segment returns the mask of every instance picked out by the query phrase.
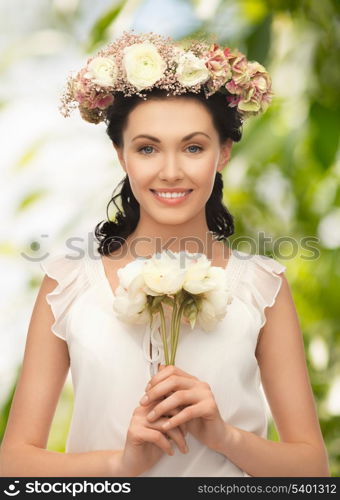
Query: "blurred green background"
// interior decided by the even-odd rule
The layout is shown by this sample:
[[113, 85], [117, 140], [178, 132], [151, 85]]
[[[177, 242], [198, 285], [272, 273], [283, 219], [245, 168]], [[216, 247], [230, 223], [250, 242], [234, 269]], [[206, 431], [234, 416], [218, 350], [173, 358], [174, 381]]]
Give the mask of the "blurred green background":
[[[340, 280], [340, 169], [339, 148], [340, 80], [339, 50], [340, 44], [340, 2], [329, 0], [240, 0], [199, 0], [130, 1], [34, 0], [29, 4], [15, 0], [0, 7], [2, 30], [0, 64], [1, 79], [0, 108], [0, 129], [9, 138], [4, 146], [1, 176], [6, 189], [0, 236], [0, 251], [4, 297], [1, 322], [1, 380], [0, 441], [4, 432], [22, 358], [30, 315], [42, 277], [35, 257], [79, 231], [92, 231], [95, 224], [104, 218], [106, 205], [114, 188], [123, 174], [117, 163], [103, 128], [82, 123], [78, 116], [66, 120], [57, 113], [58, 93], [68, 73], [81, 67], [88, 56], [126, 29], [153, 31], [179, 39], [215, 34], [217, 43], [239, 49], [266, 66], [272, 76], [275, 96], [271, 107], [263, 116], [250, 120], [244, 127], [243, 140], [234, 147], [232, 160], [224, 172], [225, 202], [236, 221], [235, 233], [230, 240], [233, 246], [246, 251], [273, 256], [287, 266], [286, 274], [290, 284], [303, 333], [307, 363], [323, 435], [328, 452], [332, 476], [340, 476], [340, 330], [339, 300]], [[69, 376], [59, 402], [49, 437], [48, 450], [64, 451], [72, 413], [73, 393]], [[280, 440], [274, 424], [270, 418], [268, 439]], [[50, 238], [47, 246], [43, 239], [44, 235]]]

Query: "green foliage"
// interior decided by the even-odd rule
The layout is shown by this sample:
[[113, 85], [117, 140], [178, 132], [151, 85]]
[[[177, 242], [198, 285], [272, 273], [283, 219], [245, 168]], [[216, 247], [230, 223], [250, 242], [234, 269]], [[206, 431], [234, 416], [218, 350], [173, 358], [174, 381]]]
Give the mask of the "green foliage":
[[29, 146], [19, 157], [13, 171], [18, 172], [25, 167], [29, 166], [35, 159], [42, 147], [46, 142], [49, 137], [45, 136], [44, 137], [40, 137]]
[[46, 193], [46, 190], [40, 189], [35, 191], [31, 192], [21, 200], [16, 210], [18, 212], [24, 211], [25, 210], [38, 201], [44, 197]]
[[19, 370], [18, 369], [15, 379], [14, 383], [11, 389], [10, 390], [8, 395], [3, 404], [0, 408], [0, 443], [2, 442], [6, 427], [10, 411], [17, 382], [19, 374]]
[[107, 36], [108, 30], [112, 24], [116, 19], [127, 1], [123, 0], [105, 12], [101, 17], [97, 19], [92, 28], [90, 32], [88, 41], [85, 47], [86, 52], [91, 52], [95, 50], [98, 46], [103, 44], [103, 42], [107, 42]]

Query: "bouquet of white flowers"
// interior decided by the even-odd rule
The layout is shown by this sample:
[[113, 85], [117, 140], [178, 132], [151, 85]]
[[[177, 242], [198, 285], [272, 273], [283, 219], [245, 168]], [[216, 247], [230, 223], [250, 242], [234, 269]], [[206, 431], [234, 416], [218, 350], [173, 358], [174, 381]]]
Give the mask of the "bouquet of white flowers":
[[[161, 332], [166, 364], [175, 364], [175, 360], [181, 321], [194, 328], [196, 321], [206, 331], [212, 331], [219, 320], [223, 319], [227, 311], [227, 307], [232, 301], [232, 297], [226, 283], [224, 269], [212, 265], [204, 254], [194, 254], [186, 252], [173, 252], [165, 251], [153, 255], [151, 259], [136, 259], [117, 271], [120, 283], [116, 291], [113, 307], [119, 319], [130, 324], [152, 324], [154, 314], [160, 314]], [[164, 310], [163, 306], [171, 310], [170, 357], [169, 353]]]

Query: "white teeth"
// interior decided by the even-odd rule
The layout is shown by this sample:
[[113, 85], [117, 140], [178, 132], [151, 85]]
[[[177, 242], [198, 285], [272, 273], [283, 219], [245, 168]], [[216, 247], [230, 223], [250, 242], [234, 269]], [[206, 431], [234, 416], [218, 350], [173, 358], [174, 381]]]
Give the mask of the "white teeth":
[[162, 193], [155, 191], [158, 196], [166, 198], [174, 198], [183, 197], [190, 191], [182, 192], [177, 192], [179, 193], [173, 192], [174, 193], [166, 192], [162, 192]]

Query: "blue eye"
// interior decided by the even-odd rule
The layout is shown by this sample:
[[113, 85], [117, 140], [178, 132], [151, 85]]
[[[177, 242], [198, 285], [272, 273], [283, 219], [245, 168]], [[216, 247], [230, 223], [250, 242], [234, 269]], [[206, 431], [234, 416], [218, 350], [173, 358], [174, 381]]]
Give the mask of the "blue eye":
[[[189, 148], [187, 149], [192, 148], [198, 148], [199, 150], [199, 152], [203, 150], [204, 149], [199, 146], [195, 145], [191, 145], [187, 147]], [[191, 152], [193, 152], [192, 150]]]
[[[139, 149], [138, 151], [140, 152], [148, 148], [154, 149], [153, 148], [153, 147], [149, 145], [145, 146]], [[147, 152], [146, 154], [148, 154]]]

